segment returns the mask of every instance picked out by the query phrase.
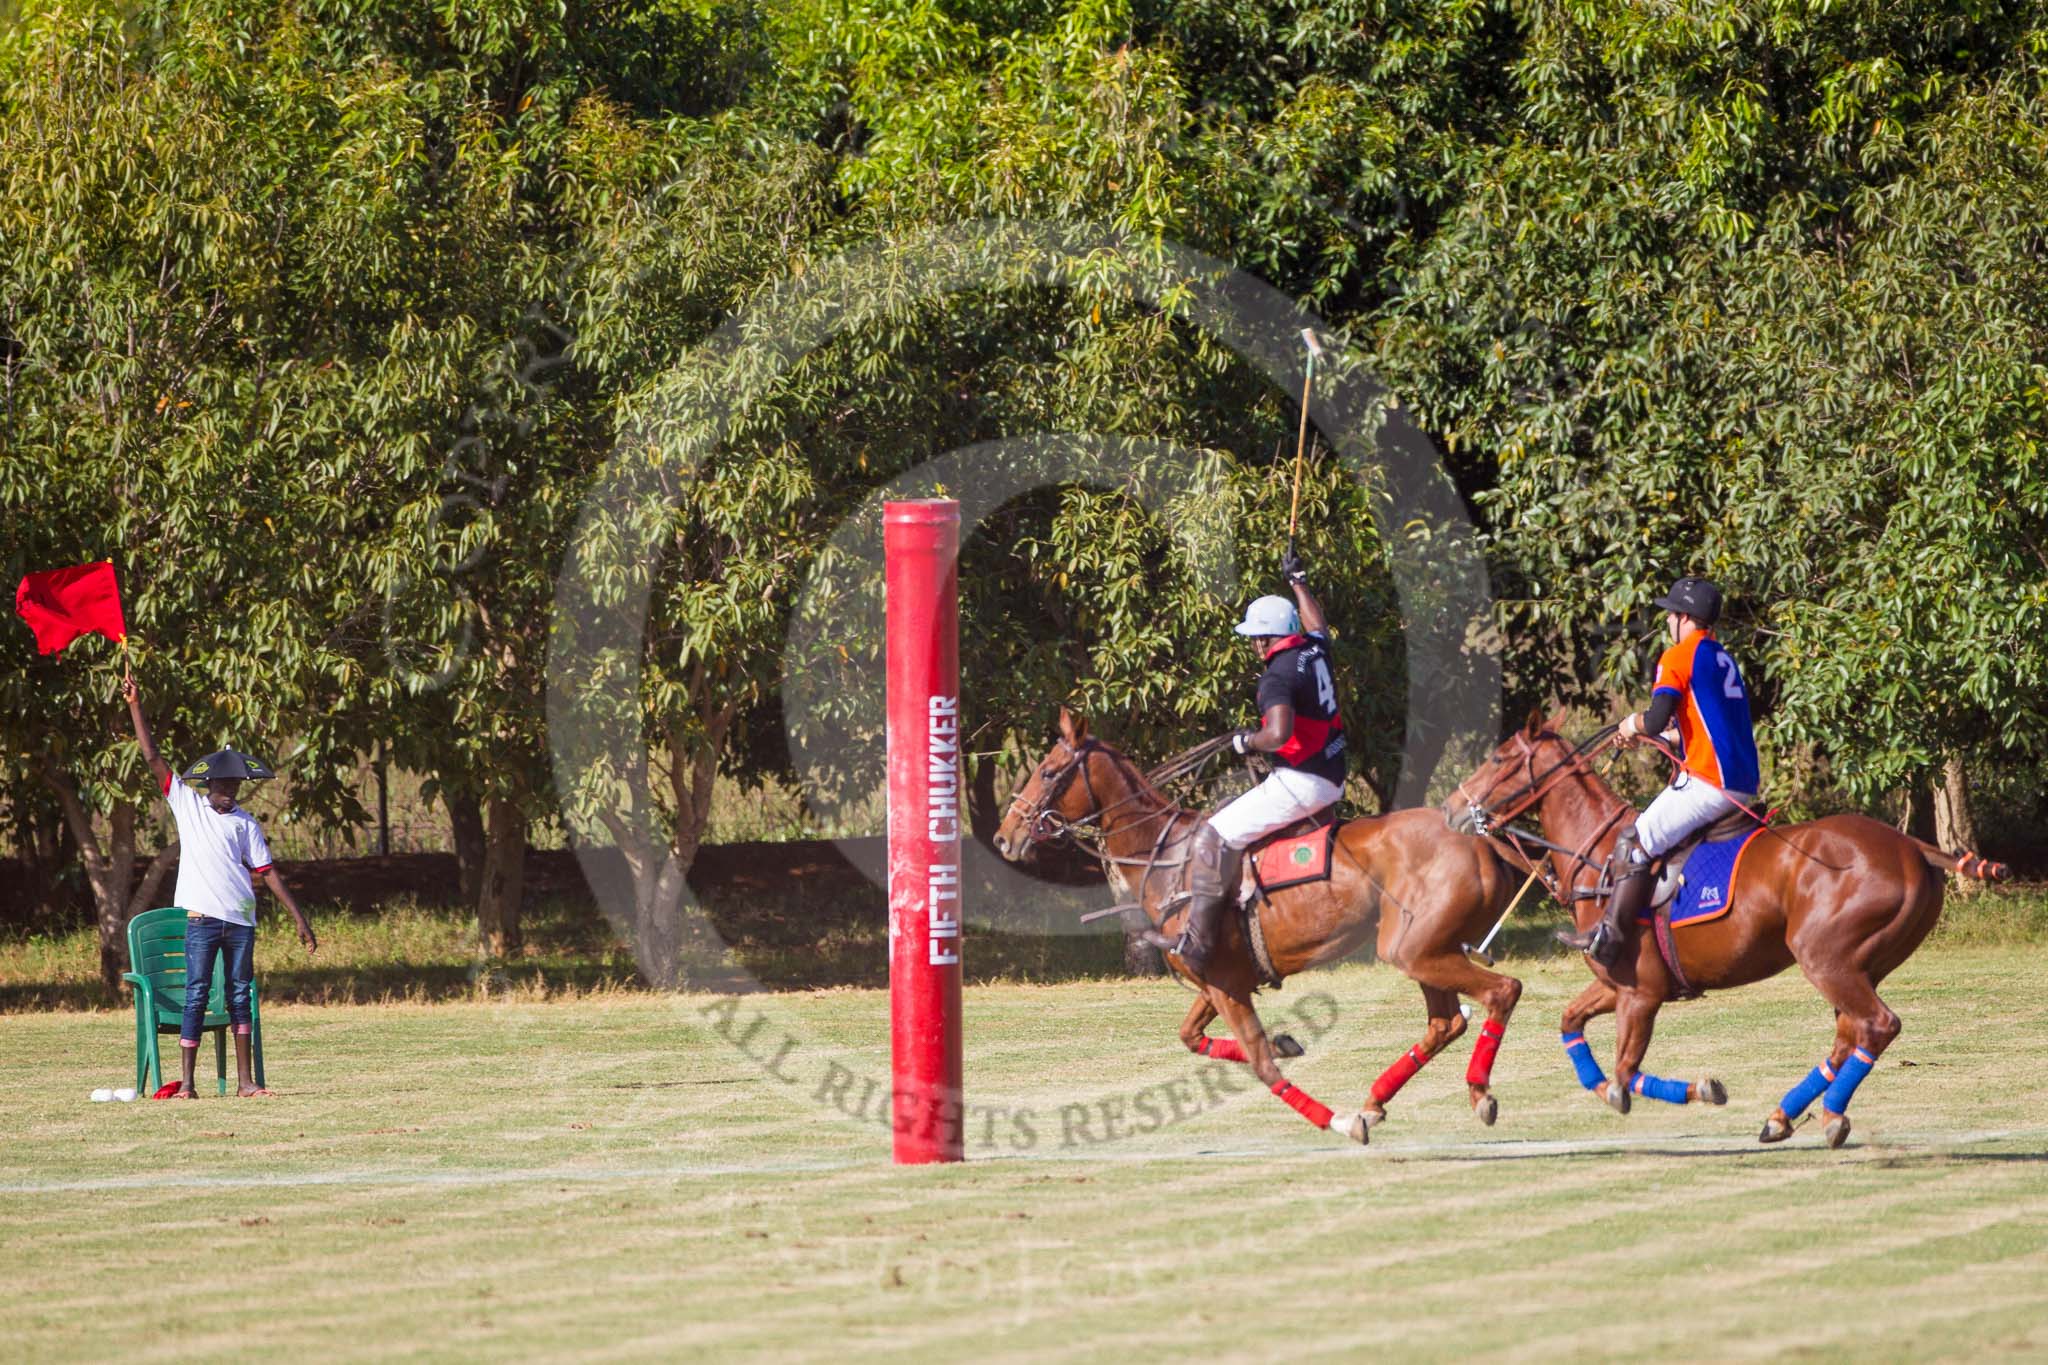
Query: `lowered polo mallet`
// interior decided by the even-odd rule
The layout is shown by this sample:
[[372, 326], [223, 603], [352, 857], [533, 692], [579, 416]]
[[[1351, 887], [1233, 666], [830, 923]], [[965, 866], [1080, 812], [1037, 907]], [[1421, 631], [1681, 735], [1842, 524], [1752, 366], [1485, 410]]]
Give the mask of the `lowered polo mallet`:
[[1316, 334], [1312, 329], [1305, 329], [1300, 333], [1308, 353], [1300, 415], [1290, 514], [1288, 546], [1290, 553], [1294, 551], [1309, 412], [1309, 401], [1317, 361], [1323, 352]]
[[1531, 872], [1500, 918], [1478, 946], [1468, 944], [1462, 945], [1465, 952], [1477, 958], [1490, 968], [1497, 964], [1488, 949], [1523, 897], [1538, 878], [1537, 870], [1532, 866]]

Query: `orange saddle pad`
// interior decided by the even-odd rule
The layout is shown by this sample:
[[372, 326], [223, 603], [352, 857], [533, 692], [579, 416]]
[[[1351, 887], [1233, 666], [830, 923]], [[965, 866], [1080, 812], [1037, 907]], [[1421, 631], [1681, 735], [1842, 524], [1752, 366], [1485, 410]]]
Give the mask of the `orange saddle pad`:
[[1333, 822], [1302, 836], [1277, 839], [1257, 849], [1252, 858], [1254, 873], [1261, 889], [1268, 892], [1330, 878], [1332, 846], [1340, 822]]

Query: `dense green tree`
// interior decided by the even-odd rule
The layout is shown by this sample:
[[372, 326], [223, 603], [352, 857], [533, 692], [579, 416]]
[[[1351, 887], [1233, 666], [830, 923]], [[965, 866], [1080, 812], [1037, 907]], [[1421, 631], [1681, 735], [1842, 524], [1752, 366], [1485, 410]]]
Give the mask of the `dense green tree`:
[[1675, 573], [1706, 572], [1723, 579], [1735, 602], [1731, 627], [1764, 705], [1783, 795], [1813, 799], [1800, 777], [1816, 755], [1836, 787], [1863, 800], [1966, 759], [2043, 751], [2041, 630], [2048, 489], [2038, 455], [2044, 322], [2039, 219], [2044, 161], [2040, 14], [1850, 4], [1825, 10], [1715, 6], [1650, 15], [1624, 6], [1531, 11], [1526, 135], [1491, 152], [1462, 207], [1425, 253], [1408, 292], [1376, 325], [1381, 361], [1467, 471], [1489, 523], [1524, 689], [1642, 688], [1648, 601]]
[[[1495, 646], [1518, 700], [1560, 692], [1599, 702], [1642, 685], [1648, 599], [1679, 571], [1723, 578], [1785, 795], [1866, 802], [1936, 780], [1957, 819], [1971, 766], [2018, 773], [2048, 750], [2042, 627], [2048, 591], [2042, 271], [2048, 21], [2038, 5], [1481, 2], [1050, 0], [485, 0], [425, 8], [382, 0], [151, 4], [31, 0], [0, 26], [0, 558], [14, 571], [107, 555], [123, 566], [144, 681], [169, 749], [236, 741], [290, 762], [294, 819], [361, 820], [349, 777], [366, 751], [428, 774], [449, 810], [492, 952], [518, 950], [518, 867], [532, 820], [552, 816], [623, 851], [650, 971], [673, 974], [680, 899], [720, 772], [761, 778], [790, 762], [773, 731], [793, 725], [823, 801], [874, 785], [875, 582], [859, 556], [883, 488], [936, 491], [942, 469], [1013, 479], [963, 553], [969, 725], [980, 753], [1036, 749], [1057, 703], [1080, 704], [1141, 750], [1170, 749], [1237, 719], [1251, 667], [1226, 630], [1283, 540], [1296, 393], [1221, 339], [1202, 257], [1268, 282], [1328, 320], [1335, 381], [1321, 417], [1364, 425], [1363, 371], [1391, 386], [1385, 420], [1426, 432], [1480, 526], [1501, 609], [1490, 636], [1430, 577], [1460, 506], [1317, 451], [1301, 534], [1333, 611], [1362, 774], [1381, 802], [1420, 798], [1442, 742], [1400, 719], [1458, 681], [1409, 645], [1453, 634]], [[111, 700], [116, 658], [93, 643], [44, 661], [14, 632], [0, 676], [1, 795], [24, 842], [85, 862], [112, 971], [150, 800]], [[547, 669], [563, 657], [555, 691], [607, 741], [556, 790]], [[590, 575], [555, 634], [556, 577], [572, 551]], [[613, 639], [605, 617], [645, 600], [645, 631]]]

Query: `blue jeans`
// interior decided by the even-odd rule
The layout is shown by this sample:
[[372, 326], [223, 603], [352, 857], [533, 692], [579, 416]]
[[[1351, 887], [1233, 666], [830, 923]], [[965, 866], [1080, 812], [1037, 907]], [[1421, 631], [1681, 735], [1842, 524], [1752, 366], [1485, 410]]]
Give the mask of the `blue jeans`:
[[250, 1001], [253, 971], [254, 926], [236, 924], [209, 916], [187, 917], [185, 946], [187, 981], [181, 1040], [196, 1043], [201, 1037], [217, 950], [223, 955], [227, 974], [226, 998], [230, 1022], [245, 1031], [251, 1020]]

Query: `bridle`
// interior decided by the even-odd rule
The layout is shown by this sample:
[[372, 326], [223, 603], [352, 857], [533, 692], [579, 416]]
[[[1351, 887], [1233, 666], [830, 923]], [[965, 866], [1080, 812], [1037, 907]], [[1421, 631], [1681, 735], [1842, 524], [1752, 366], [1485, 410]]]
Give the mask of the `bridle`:
[[[1493, 807], [1466, 791], [1466, 782], [1461, 781], [1456, 790], [1473, 816], [1474, 833], [1489, 840], [1512, 861], [1540, 877], [1551, 895], [1564, 905], [1599, 893], [1578, 888], [1582, 868], [1604, 876], [1604, 866], [1592, 860], [1590, 853], [1631, 808], [1617, 798], [1613, 809], [1576, 848], [1568, 848], [1511, 824], [1536, 808], [1551, 791], [1571, 778], [1591, 775], [1586, 761], [1613, 744], [1619, 727], [1609, 725], [1575, 747], [1566, 748], [1563, 756], [1539, 773], [1537, 769], [1539, 746], [1518, 730], [1513, 741], [1515, 752], [1484, 794], [1488, 796], [1513, 770], [1514, 759], [1519, 758], [1524, 779]], [[1545, 861], [1545, 854], [1563, 855], [1567, 869], [1561, 876]]]
[[[1147, 779], [1127, 756], [1089, 736], [1077, 746], [1062, 736], [1057, 739], [1054, 752], [1067, 754], [1069, 760], [1056, 772], [1042, 779], [1039, 798], [1028, 802], [1024, 794], [1029, 782], [1013, 796], [1009, 811], [1024, 822], [1026, 846], [1063, 843], [1084, 843], [1104, 861], [1138, 863], [1155, 860], [1122, 858], [1110, 853], [1105, 844], [1104, 818], [1146, 796]], [[1090, 758], [1100, 752], [1127, 770], [1133, 780], [1129, 794], [1105, 806], [1095, 791]], [[1090, 814], [1071, 820], [1053, 809], [1078, 775], [1085, 787], [1091, 807]], [[1179, 809], [1169, 801], [1151, 813], [1141, 817], [1138, 823], [1171, 818]]]
[[[1102, 813], [1099, 800], [1095, 795], [1091, 776], [1087, 772], [1089, 755], [1101, 746], [1091, 736], [1076, 747], [1063, 736], [1057, 738], [1054, 753], [1066, 753], [1070, 760], [1055, 774], [1042, 780], [1040, 796], [1034, 801], [1026, 801], [1027, 782], [1014, 794], [1008, 812], [1024, 821], [1026, 846], [1074, 841], [1076, 827], [1098, 824]], [[1073, 822], [1052, 809], [1078, 774], [1087, 788], [1094, 813]]]

